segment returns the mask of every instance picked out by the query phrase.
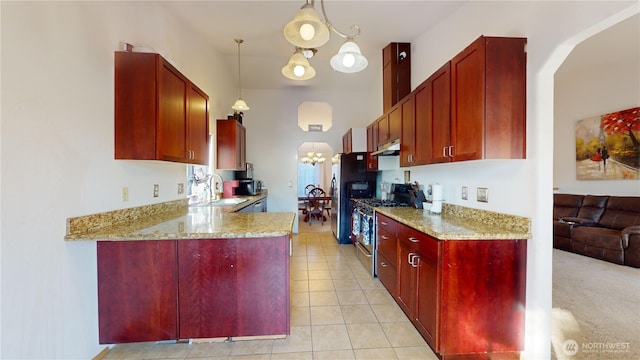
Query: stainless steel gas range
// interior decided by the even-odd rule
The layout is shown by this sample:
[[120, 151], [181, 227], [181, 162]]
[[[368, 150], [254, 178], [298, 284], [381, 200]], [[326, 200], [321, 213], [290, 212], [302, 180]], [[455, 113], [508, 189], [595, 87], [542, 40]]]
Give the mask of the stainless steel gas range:
[[405, 184], [393, 184], [391, 192], [392, 196], [392, 200], [374, 198], [364, 199], [354, 199], [352, 206], [352, 224], [351, 229], [356, 251], [356, 255], [359, 260], [371, 274], [374, 278], [377, 274], [375, 255], [377, 231], [376, 230], [376, 208], [383, 207], [396, 207], [400, 206], [405, 207], [410, 206], [410, 197], [409, 192], [410, 186]]

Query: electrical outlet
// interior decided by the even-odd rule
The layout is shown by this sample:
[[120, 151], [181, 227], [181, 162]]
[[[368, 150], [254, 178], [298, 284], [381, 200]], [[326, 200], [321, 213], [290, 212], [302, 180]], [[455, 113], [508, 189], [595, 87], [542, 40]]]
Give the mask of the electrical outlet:
[[159, 195], [159, 186], [158, 184], [154, 184], [153, 191], [153, 197], [158, 197]]
[[184, 183], [178, 183], [178, 191], [177, 189], [178, 195], [180, 195], [184, 193]]
[[462, 189], [461, 197], [463, 200], [467, 200], [468, 198], [468, 188], [465, 186], [463, 186]]
[[121, 201], [123, 202], [127, 202], [129, 199], [129, 191], [128, 187], [124, 186], [126, 187], [122, 187], [121, 196]]
[[483, 202], [487, 203], [488, 201], [488, 188], [477, 188], [477, 201], [479, 202]]

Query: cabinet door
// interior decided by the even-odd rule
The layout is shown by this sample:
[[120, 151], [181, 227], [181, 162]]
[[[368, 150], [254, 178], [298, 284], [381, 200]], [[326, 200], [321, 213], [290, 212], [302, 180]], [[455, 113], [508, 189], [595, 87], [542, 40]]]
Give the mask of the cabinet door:
[[438, 298], [438, 241], [431, 237], [425, 235], [421, 239], [418, 249], [419, 257], [419, 261], [417, 269], [417, 296], [415, 312], [415, 323], [418, 330], [422, 333], [426, 340], [432, 348], [436, 349], [437, 343], [436, 339], [438, 318], [437, 314]]
[[378, 171], [378, 159], [376, 155], [375, 157], [369, 154], [377, 149], [377, 132], [376, 128], [377, 124], [374, 122], [367, 127], [367, 171]]
[[173, 161], [182, 161], [188, 158], [186, 151], [186, 128], [188, 107], [187, 100], [190, 85], [187, 79], [182, 76], [176, 69], [163, 59], [161, 59], [161, 65], [159, 71], [158, 90], [159, 106], [158, 121], [158, 136], [157, 155], [159, 159]]
[[179, 307], [180, 339], [197, 338], [222, 337], [235, 335], [237, 327], [237, 280], [236, 276], [237, 266], [236, 239], [217, 239], [213, 240], [178, 240], [178, 262], [180, 303]]
[[416, 156], [415, 165], [419, 165], [448, 162], [451, 158], [447, 155], [450, 150], [451, 141], [450, 122], [450, 63], [448, 62], [423, 83], [415, 90], [415, 97]]
[[343, 136], [342, 141], [343, 153], [347, 154], [352, 152], [352, 129], [349, 129]]
[[399, 104], [395, 107], [394, 107], [388, 115], [388, 122], [389, 130], [388, 141], [392, 141], [401, 138], [402, 132], [402, 119], [403, 117], [402, 108]]
[[484, 38], [481, 37], [451, 60], [451, 101], [452, 105], [451, 122], [453, 147], [452, 151], [455, 161], [482, 159], [483, 154], [482, 149], [486, 140], [484, 136], [485, 88], [485, 53]]
[[415, 160], [416, 140], [423, 141], [425, 139], [420, 138], [416, 132], [416, 127], [414, 113], [414, 93], [402, 100], [401, 104], [400, 104], [402, 115], [400, 162], [400, 166], [404, 167], [414, 165]]
[[197, 164], [207, 165], [209, 156], [209, 141], [210, 137], [209, 132], [208, 96], [194, 85], [191, 83], [189, 95], [189, 115], [187, 125], [187, 154], [189, 162]]
[[217, 120], [216, 146], [217, 158], [217, 168], [228, 170], [244, 170], [246, 162], [246, 132], [244, 127], [237, 121], [232, 119], [230, 120]]
[[397, 302], [408, 317], [413, 320], [415, 312], [416, 288], [416, 268], [417, 254], [411, 241], [403, 233], [404, 226], [399, 224], [398, 253], [398, 287]]
[[389, 122], [388, 115], [386, 114], [377, 119], [377, 143], [378, 145], [387, 143], [389, 140]]
[[100, 344], [107, 344], [178, 339], [178, 329], [176, 247], [176, 241], [146, 241], [101, 241], [97, 242], [99, 340]]
[[237, 293], [237, 327], [236, 336], [281, 335], [288, 335], [290, 330], [289, 265], [289, 237], [284, 235], [279, 237], [255, 239], [256, 238], [237, 239], [236, 289]]

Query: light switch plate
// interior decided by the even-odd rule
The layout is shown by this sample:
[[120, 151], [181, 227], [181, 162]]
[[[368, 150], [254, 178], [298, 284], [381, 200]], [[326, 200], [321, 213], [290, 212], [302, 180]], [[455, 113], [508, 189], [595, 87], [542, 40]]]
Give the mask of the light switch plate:
[[479, 202], [483, 202], [487, 203], [488, 201], [488, 188], [477, 188], [477, 201]]

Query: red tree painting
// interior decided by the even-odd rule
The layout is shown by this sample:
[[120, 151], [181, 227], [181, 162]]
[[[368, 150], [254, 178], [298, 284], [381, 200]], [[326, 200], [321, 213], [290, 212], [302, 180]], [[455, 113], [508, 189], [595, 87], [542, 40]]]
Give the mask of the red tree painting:
[[602, 180], [635, 179], [640, 178], [640, 106], [578, 121], [576, 125], [576, 154], [577, 176], [578, 180]]

